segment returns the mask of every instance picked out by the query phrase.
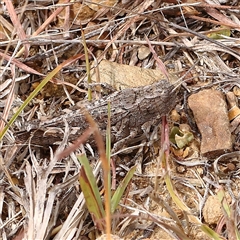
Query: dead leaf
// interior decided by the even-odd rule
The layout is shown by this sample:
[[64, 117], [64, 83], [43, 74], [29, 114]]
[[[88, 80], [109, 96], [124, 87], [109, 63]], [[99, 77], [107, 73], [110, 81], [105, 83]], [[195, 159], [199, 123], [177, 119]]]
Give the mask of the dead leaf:
[[[99, 70], [100, 80], [101, 83], [105, 83], [109, 84], [115, 88], [118, 89], [124, 89], [130, 87], [135, 87], [149, 85], [157, 81], [162, 79], [166, 79], [166, 78], [163, 73], [159, 70], [151, 69], [145, 69], [133, 66], [125, 65], [112, 62], [106, 60], [102, 60], [98, 66]], [[99, 79], [98, 79], [94, 69], [91, 72], [91, 77], [93, 82], [99, 82]], [[178, 76], [169, 74], [169, 76], [170, 82], [174, 83], [176, 81], [177, 77]]]
[[86, 5], [88, 5], [88, 7], [95, 11], [97, 11], [104, 7], [104, 8], [107, 7], [111, 7], [115, 5], [118, 1], [116, 0], [92, 0], [90, 4], [90, 2], [86, 2]]
[[187, 129], [180, 130], [180, 128], [175, 126], [171, 129], [170, 137], [169, 137], [171, 142], [177, 145], [178, 148], [181, 149], [188, 145], [194, 138], [193, 134]]
[[233, 88], [233, 92], [235, 96], [239, 97], [240, 95], [240, 88], [236, 86]]
[[[70, 6], [69, 22], [71, 22], [71, 24], [80, 25], [81, 25], [82, 22], [88, 20], [93, 17], [96, 12], [88, 6], [77, 2]], [[58, 26], [63, 26], [66, 16], [66, 9], [59, 14], [58, 15]], [[64, 1], [64, 0], [60, 0], [59, 3], [65, 2]]]

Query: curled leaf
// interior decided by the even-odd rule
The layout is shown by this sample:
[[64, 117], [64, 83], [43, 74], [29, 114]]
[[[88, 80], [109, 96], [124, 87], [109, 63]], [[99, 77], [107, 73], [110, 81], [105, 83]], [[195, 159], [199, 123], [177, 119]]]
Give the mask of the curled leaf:
[[170, 141], [175, 144], [176, 144], [179, 149], [181, 149], [188, 145], [194, 138], [193, 134], [189, 131], [182, 131], [177, 127], [173, 127], [171, 130], [170, 137]]

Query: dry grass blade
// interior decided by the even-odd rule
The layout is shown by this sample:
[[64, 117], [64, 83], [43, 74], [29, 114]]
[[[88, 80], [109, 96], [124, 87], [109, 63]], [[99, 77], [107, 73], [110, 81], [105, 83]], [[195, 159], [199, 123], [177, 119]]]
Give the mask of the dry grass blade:
[[[15, 26], [14, 29], [16, 31], [19, 38], [20, 39], [23, 41], [28, 38], [26, 36], [26, 35], [20, 22], [16, 13], [13, 5], [11, 1], [5, 0], [4, 1], [9, 12], [10, 17], [14, 26]], [[25, 57], [29, 56], [28, 55], [28, 51], [30, 47], [31, 46], [27, 43], [23, 44], [25, 45], [24, 49], [25, 53]]]
[[[90, 84], [92, 83], [90, 73], [90, 65], [88, 55], [88, 49], [87, 47], [85, 38], [83, 28], [82, 30], [82, 25], [81, 28], [81, 33], [83, 41], [84, 52], [85, 54], [86, 67], [87, 79], [87, 83]], [[90, 87], [88, 89], [88, 100], [91, 101], [92, 99], [92, 93]]]
[[236, 213], [235, 215], [236, 209], [234, 209], [234, 204], [230, 207], [227, 201], [225, 192], [221, 186], [220, 186], [217, 194], [220, 202], [221, 202], [224, 215], [227, 229], [228, 229], [228, 233], [229, 239], [233, 240], [235, 239], [239, 240], [240, 238], [240, 233], [237, 227], [236, 218]]
[[208, 10], [206, 10], [209, 15], [213, 17], [219, 21], [219, 25], [226, 26], [240, 30], [239, 26], [237, 25], [239, 24], [235, 24], [232, 20], [228, 18], [217, 10], [213, 8], [209, 7], [211, 8], [205, 8]]
[[[0, 228], [0, 236], [4, 239], [81, 239], [85, 238], [96, 239], [100, 232], [95, 226], [99, 225], [102, 233], [107, 233], [108, 240], [115, 234], [125, 239], [216, 239], [240, 239], [239, 229], [239, 178], [240, 120], [235, 118], [231, 120], [233, 151], [216, 157], [214, 164], [207, 158], [202, 158], [201, 145], [203, 137], [194, 126], [194, 118], [188, 110], [188, 97], [196, 92], [211, 88], [224, 94], [230, 92], [238, 99], [233, 103], [237, 109], [239, 104], [240, 47], [239, 42], [240, 30], [239, 1], [221, 1], [217, 4], [212, 0], [196, 2], [172, 0], [156, 1], [150, 0], [122, 1], [110, 0], [78, 1], [72, 0], [32, 1], [10, 1], [4, 0], [0, 6], [0, 107], [2, 113], [0, 127]], [[111, 148], [118, 137], [127, 136], [129, 128], [125, 128], [125, 122], [120, 118], [128, 118], [132, 114], [131, 106], [125, 117], [119, 114], [119, 122], [111, 115], [111, 123], [106, 115], [94, 121], [89, 115], [74, 126], [68, 118], [66, 125], [59, 120], [58, 126], [46, 126], [45, 122], [50, 122], [57, 118], [63, 119], [76, 112], [83, 113], [77, 106], [87, 105], [86, 109], [114, 90], [107, 85], [99, 85], [108, 80], [119, 82], [118, 89], [142, 85], [149, 80], [142, 75], [146, 71], [149, 78], [159, 67], [165, 76], [156, 76], [156, 80], [168, 78], [182, 83], [178, 98], [173, 100], [176, 107], [169, 117], [169, 124], [179, 128], [187, 124], [190, 134], [176, 138], [176, 133], [173, 134], [171, 145], [168, 140], [168, 126], [162, 121], [163, 140], [158, 142], [159, 133], [154, 120], [137, 126], [138, 134], [132, 141], [127, 142], [111, 156]], [[78, 155], [88, 158], [88, 167], [80, 165]], [[92, 86], [87, 82], [91, 65], [91, 72], [98, 72], [91, 78]], [[34, 141], [43, 137], [52, 146]], [[29, 141], [18, 139], [19, 133], [26, 134]], [[84, 195], [79, 184], [80, 168], [81, 172], [80, 181], [88, 195]], [[107, 136], [106, 148], [100, 132]], [[143, 171], [134, 174], [135, 164]], [[91, 199], [96, 203], [95, 209], [91, 209]], [[92, 222], [89, 212], [96, 212]], [[87, 103], [87, 94], [92, 97], [91, 103]], [[79, 128], [82, 135], [77, 137], [75, 133]], [[138, 69], [139, 75], [133, 70], [125, 66]], [[138, 78], [133, 78], [125, 73], [131, 73]], [[98, 192], [104, 188], [104, 197]], [[110, 110], [115, 114], [120, 108]], [[58, 137], [58, 142], [50, 141]], [[119, 66], [115, 72], [114, 65]], [[99, 133], [97, 122], [101, 128]], [[226, 127], [230, 123], [226, 120]]]
[[61, 64], [56, 67], [52, 72], [48, 74], [36, 88], [28, 97], [24, 102], [19, 108], [12, 118], [9, 121], [7, 126], [1, 131], [0, 136], [0, 140], [2, 139], [9, 127], [13, 124], [16, 119], [20, 114], [23, 110], [29, 103], [39, 92], [59, 71], [64, 67], [70, 65], [70, 64], [83, 56], [82, 54], [79, 54], [67, 60]]
[[[27, 193], [22, 195], [23, 201], [23, 205], [26, 212], [26, 216], [28, 220], [27, 225], [27, 230], [26, 237], [29, 239], [44, 239], [51, 235], [51, 232], [56, 223], [57, 218], [59, 214], [59, 201], [57, 197], [60, 193], [66, 189], [70, 189], [77, 180], [78, 178], [78, 174], [61, 183], [54, 186], [50, 188], [51, 182], [53, 180], [50, 176], [53, 169], [59, 159], [59, 155], [62, 151], [67, 140], [66, 136], [62, 144], [58, 148], [55, 154], [52, 154], [51, 160], [48, 165], [44, 162], [45, 168], [40, 164], [38, 162], [33, 152], [30, 152], [31, 156], [31, 160], [33, 164], [34, 168], [34, 173], [31, 165], [26, 161], [26, 176], [24, 179]], [[36, 174], [36, 183], [33, 177], [33, 173]], [[67, 124], [65, 130], [67, 133], [68, 129]], [[55, 202], [57, 198], [57, 204]]]
[[3, 128], [5, 125], [7, 121], [5, 120], [8, 119], [9, 114], [14, 98], [15, 79], [16, 75], [15, 77], [15, 67], [13, 64], [11, 68], [12, 76], [12, 83], [9, 94], [8, 93], [8, 97], [6, 103], [6, 107], [4, 109], [3, 114], [0, 121], [0, 132], [2, 132]]
[[102, 54], [99, 60], [103, 60], [102, 59], [104, 55], [108, 49], [115, 41], [116, 40], [128, 30], [133, 23], [137, 21], [139, 18], [138, 14], [140, 14], [144, 12], [154, 1], [150, 0], [146, 0], [148, 1], [144, 1], [138, 6], [138, 10], [134, 13], [137, 15], [133, 17], [128, 20], [124, 25], [111, 40], [107, 45], [106, 44], [105, 50]]
[[158, 58], [157, 54], [153, 48], [150, 41], [149, 40], [145, 35], [145, 38], [147, 42], [151, 52], [152, 52], [153, 55], [155, 60], [156, 60], [158, 67], [164, 74], [167, 79], [169, 79], [168, 73], [162, 61]]
[[[2, 59], [5, 59], [9, 61], [14, 64], [21, 69], [29, 73], [35, 74], [40, 76], [44, 76], [44, 74], [40, 73], [37, 71], [33, 69], [26, 65], [14, 58], [12, 58], [6, 54], [1, 52], [0, 53], [0, 57], [1, 55]], [[2, 76], [3, 72], [2, 74], [0, 76]]]
[[[65, 7], [59, 7], [58, 9], [54, 11], [44, 23], [40, 26], [38, 30], [33, 33], [32, 36], [36, 36], [44, 30], [54, 19], [59, 13], [63, 11]], [[24, 49], [23, 48], [18, 52], [17, 57], [21, 56]], [[71, 0], [65, 0], [65, 3], [67, 3]]]

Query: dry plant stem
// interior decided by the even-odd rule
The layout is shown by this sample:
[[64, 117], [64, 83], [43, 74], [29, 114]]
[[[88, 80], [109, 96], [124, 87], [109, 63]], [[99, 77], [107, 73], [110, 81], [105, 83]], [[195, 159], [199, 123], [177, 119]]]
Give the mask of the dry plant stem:
[[217, 25], [225, 26], [223, 25], [228, 26], [230, 26], [228, 27], [234, 28], [238, 30], [240, 30], [239, 25], [234, 23], [231, 19], [227, 17], [216, 9], [214, 8], [206, 8], [206, 12], [211, 16], [219, 21], [219, 25], [218, 23]]
[[[40, 33], [53, 21], [55, 17], [58, 17], [56, 16], [66, 8], [64, 7], [60, 7], [55, 11], [53, 12], [45, 22], [41, 25], [37, 31], [32, 34], [32, 36], [36, 36]], [[16, 57], [17, 57], [21, 56], [24, 49], [23, 47], [17, 54]], [[71, 0], [65, 0], [64, 3], [67, 3]]]
[[[166, 118], [166, 116], [163, 116], [162, 119], [161, 138], [161, 144], [159, 158], [156, 169], [155, 174], [155, 181], [154, 192], [156, 193], [158, 190], [159, 182], [158, 173], [162, 171], [163, 175], [162, 173], [163, 177], [165, 175], [168, 168], [169, 146], [167, 149], [167, 141], [169, 144], [169, 130]], [[161, 167], [161, 171], [160, 169]]]
[[10, 126], [11, 126], [22, 111], [37, 94], [40, 90], [41, 88], [45, 86], [45, 84], [49, 81], [65, 66], [71, 65], [70, 64], [83, 56], [82, 54], [78, 54], [75, 56], [70, 58], [59, 65], [50, 73], [49, 73], [28, 97], [23, 104], [19, 107], [17, 111], [9, 121], [7, 127], [6, 125], [2, 132], [0, 132], [0, 138], [1, 140]]
[[[50, 222], [50, 217], [51, 219], [53, 205], [57, 194], [70, 185], [77, 181], [78, 174], [64, 183], [58, 184], [49, 189], [48, 186], [49, 182], [49, 177], [54, 167], [59, 159], [59, 155], [63, 150], [67, 140], [67, 135], [66, 135], [61, 146], [57, 149], [56, 153], [51, 155], [51, 160], [47, 167], [43, 168], [38, 162], [30, 147], [28, 148], [30, 149], [31, 161], [37, 176], [36, 183], [33, 178], [31, 166], [27, 161], [26, 176], [24, 180], [29, 199], [29, 202], [24, 204], [25, 209], [29, 214], [29, 220], [28, 224], [27, 239], [44, 239], [44, 236], [50, 234], [49, 229], [57, 223], [53, 222]], [[69, 132], [67, 123], [65, 127], [65, 132]], [[42, 207], [44, 206], [44, 212]]]
[[[28, 42], [32, 45], [43, 45], [57, 43], [57, 44], [66, 43], [79, 44], [79, 43], [83, 44], [83, 42], [81, 39], [77, 40], [79, 39], [68, 40], [60, 39], [58, 38], [62, 36], [57, 36], [57, 39], [49, 39], [49, 36], [44, 36], [44, 39], [42, 36], [38, 36], [34, 38], [29, 39]], [[180, 43], [171, 42], [157, 41], [151, 41], [149, 42], [153, 45], [162, 46], [176, 46], [184, 48], [186, 48], [186, 46]], [[131, 44], [144, 45], [148, 44], [147, 41], [141, 40], [115, 40], [114, 43]], [[86, 39], [86, 43], [91, 44], [99, 45], [100, 44], [107, 44], [111, 42], [111, 40], [94, 40]], [[9, 44], [9, 41], [2, 41], [1, 43], [0, 41], [0, 46], [5, 46]], [[14, 40], [10, 42], [12, 45], [16, 45], [18, 41], [19, 40]], [[186, 36], [186, 32], [185, 35], [182, 36]], [[190, 34], [193, 35], [195, 34]]]
[[64, 150], [58, 155], [59, 159], [59, 160], [70, 155], [70, 153], [74, 152], [75, 150], [79, 149], [79, 146], [87, 141], [91, 134], [93, 134], [94, 130], [92, 128], [88, 128], [87, 130], [83, 132], [83, 133], [80, 137], [75, 140], [73, 144]]
[[13, 32], [14, 30], [14, 29], [13, 25], [6, 20], [1, 14], [0, 17], [0, 21], [1, 25], [5, 27], [9, 32]]
[[63, 27], [64, 31], [65, 29], [64, 33], [65, 31], [64, 37], [70, 37], [69, 35], [70, 33], [69, 34], [70, 23], [70, 19], [69, 21], [70, 17], [70, 10], [71, 12], [70, 6], [66, 6], [65, 9], [65, 17]]
[[211, 4], [213, 3], [209, 4], [200, 3], [196, 6], [206, 8], [213, 8], [226, 10], [224, 9], [228, 10], [229, 9], [234, 9], [239, 10], [240, 8], [239, 6], [228, 6], [216, 4]]
[[154, 1], [152, 0], [149, 0], [145, 1], [139, 6], [138, 15], [128, 20], [126, 23], [117, 33], [111, 40], [107, 45], [105, 48], [105, 49], [101, 55], [100, 54], [99, 61], [101, 61], [108, 49], [111, 45], [116, 40], [125, 33], [130, 26], [139, 19], [139, 15], [145, 11]]
[[198, 37], [206, 40], [219, 46], [224, 49], [228, 50], [231, 54], [232, 53], [237, 56], [240, 56], [240, 54], [236, 51], [220, 42], [213, 39], [209, 38], [202, 34], [196, 32], [184, 27], [182, 27], [178, 25], [173, 23], [169, 23], [169, 26], [185, 31], [193, 34]]
[[[87, 80], [88, 84], [91, 84], [90, 68], [90, 65], [88, 55], [88, 50], [85, 39], [84, 32], [82, 26], [81, 27], [81, 33], [83, 41], [84, 50], [85, 54], [86, 69], [87, 75]], [[90, 88], [88, 88], [88, 100], [91, 101], [92, 99], [92, 93]]]
[[59, 85], [66, 85], [71, 87], [76, 90], [80, 92], [87, 93], [87, 92], [88, 91], [81, 89], [75, 85], [71, 83], [59, 80], [60, 79], [57, 79], [55, 78], [50, 81], [53, 83]]
[[[16, 31], [18, 36], [19, 36], [19, 39], [24, 40], [27, 38], [25, 33], [19, 20], [14, 9], [14, 7], [12, 3], [12, 1], [6, 0], [5, 0], [4, 1], [9, 12], [10, 17], [14, 26], [15, 26], [14, 30]], [[25, 52], [25, 57], [27, 57], [30, 46], [28, 43], [25, 43], [25, 47], [23, 48]]]
[[220, 24], [228, 27], [235, 28], [239, 30], [240, 30], [239, 27], [239, 25], [229, 22], [223, 22], [225, 23], [221, 22], [221, 23], [218, 21], [212, 20], [208, 18], [205, 18], [193, 15], [189, 15], [191, 16], [187, 16], [190, 18], [205, 22], [212, 23], [218, 25]]
[[151, 43], [147, 37], [146, 35], [145, 38], [147, 42], [151, 52], [152, 52], [154, 58], [158, 66], [158, 67], [163, 73], [167, 79], [169, 79], [169, 75], [164, 64], [158, 56], [156, 52], [153, 48], [151, 44]]
[[3, 114], [0, 121], [0, 132], [2, 131], [5, 125], [6, 121], [8, 118], [9, 113], [11, 109], [11, 106], [13, 102], [14, 98], [15, 79], [15, 65], [11, 65], [12, 79], [13, 79], [12, 82], [9, 94], [8, 95], [8, 96], [5, 108], [4, 109]]
[[[189, 33], [179, 33], [177, 34], [172, 34], [164, 39], [167, 43], [170, 39], [174, 38], [185, 37], [189, 37], [194, 36], [193, 34]], [[222, 28], [218, 27], [213, 30], [203, 31], [198, 33], [205, 35], [215, 33], [220, 33], [218, 32], [222, 30]]]
[[11, 57], [4, 53], [3, 54], [0, 50], [0, 57], [1, 55], [2, 59], [6, 59], [7, 60], [12, 62], [10, 63], [13, 63], [20, 68], [29, 73], [35, 74], [40, 76], [44, 76], [44, 74], [40, 73], [37, 71], [28, 66], [14, 58], [12, 60]]

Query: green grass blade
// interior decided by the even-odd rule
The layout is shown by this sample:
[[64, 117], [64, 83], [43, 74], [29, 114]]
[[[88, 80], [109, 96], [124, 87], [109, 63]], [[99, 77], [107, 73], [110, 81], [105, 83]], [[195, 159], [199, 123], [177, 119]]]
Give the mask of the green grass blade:
[[114, 213], [122, 197], [124, 192], [132, 178], [136, 169], [136, 166], [135, 166], [131, 168], [121, 183], [118, 187], [113, 196], [111, 200], [111, 213]]
[[200, 220], [196, 217], [192, 215], [190, 210], [179, 197], [175, 192], [171, 179], [168, 173], [166, 173], [165, 178], [165, 182], [169, 193], [172, 199], [175, 203], [180, 209], [188, 214], [189, 214], [189, 218], [190, 222], [199, 224], [200, 222]]
[[[82, 25], [81, 27], [82, 43], [84, 48], [85, 56], [86, 67], [87, 79], [88, 84], [91, 84], [92, 80], [91, 82], [90, 68], [90, 65], [88, 55], [88, 49], [86, 43], [84, 32], [82, 28]], [[88, 89], [88, 100], [91, 101], [92, 99], [92, 92], [90, 86]]]
[[[83, 169], [84, 169], [83, 176], [80, 175], [80, 185], [84, 194], [85, 197], [85, 195], [89, 198], [85, 200], [87, 201], [87, 200], [91, 202], [86, 204], [90, 207], [89, 211], [91, 214], [96, 212], [95, 219], [103, 219], [105, 215], [105, 213], [102, 202], [101, 198], [100, 193], [97, 186], [96, 180], [93, 174], [92, 169], [86, 156], [87, 155], [79, 155], [78, 158], [81, 164]], [[90, 196], [88, 195], [91, 194]]]
[[[110, 101], [108, 104], [108, 121], [106, 133], [106, 155], [109, 167], [110, 168], [111, 149], [111, 123], [110, 119], [111, 115], [110, 106]], [[108, 185], [107, 183], [109, 194], [111, 191], [111, 171], [108, 171]], [[110, 198], [109, 196], [108, 202], [110, 203]], [[110, 194], [108, 195], [110, 196]]]
[[202, 224], [201, 227], [200, 227], [202, 231], [206, 233], [209, 237], [215, 240], [223, 240], [223, 238], [213, 230], [206, 225], [204, 224]]

